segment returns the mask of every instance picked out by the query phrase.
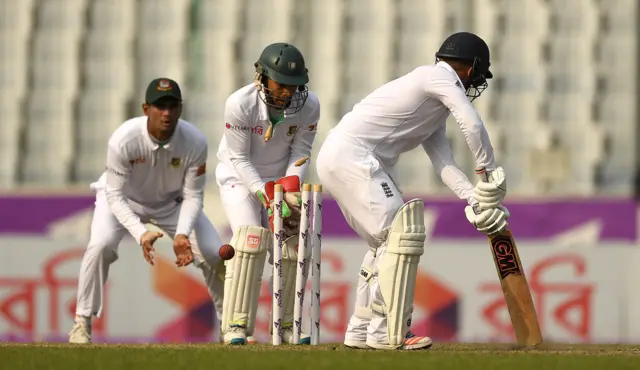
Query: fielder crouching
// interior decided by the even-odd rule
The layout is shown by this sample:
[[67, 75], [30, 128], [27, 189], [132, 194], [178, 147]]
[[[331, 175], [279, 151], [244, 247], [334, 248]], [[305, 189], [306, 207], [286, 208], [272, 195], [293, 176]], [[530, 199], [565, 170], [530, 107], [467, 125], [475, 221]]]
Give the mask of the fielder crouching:
[[[495, 165], [493, 149], [483, 122], [469, 100], [478, 97], [487, 86], [486, 80], [491, 78], [489, 47], [476, 35], [462, 32], [451, 35], [436, 54], [437, 64], [418, 67], [411, 72], [378, 88], [353, 107], [330, 133], [320, 149], [317, 160], [317, 171], [324, 188], [336, 199], [348, 223], [369, 244], [370, 250], [365, 254], [357, 287], [355, 309], [349, 323], [344, 342], [347, 347], [383, 349], [425, 349], [433, 345], [430, 338], [412, 334], [410, 328], [417, 268], [425, 244], [424, 205], [420, 198], [405, 203], [390, 175], [401, 154], [422, 145], [445, 184], [459, 197], [468, 203], [465, 212], [468, 219], [479, 231], [488, 234], [504, 230], [509, 213], [501, 204], [506, 192], [506, 183], [503, 170]], [[475, 188], [456, 165], [446, 134], [446, 120], [450, 113], [456, 119], [476, 160], [477, 167], [490, 171], [489, 183], [479, 183]]]
[[215, 228], [203, 212], [203, 200], [206, 174], [207, 148], [206, 138], [196, 127], [180, 118], [182, 107], [181, 91], [177, 83], [169, 79], [162, 78], [152, 81], [148, 86], [143, 107], [144, 115], [126, 121], [113, 133], [108, 142], [106, 170], [97, 182], [90, 185], [97, 193], [91, 228], [90, 240], [81, 263], [78, 286], [75, 324], [69, 335], [69, 343], [91, 343], [91, 319], [93, 315], [99, 317], [103, 309], [103, 288], [108, 276], [110, 265], [117, 260], [119, 243], [127, 231], [142, 248], [143, 256], [150, 264], [154, 264], [154, 242], [164, 234], [147, 230], [143, 223], [155, 224], [174, 240], [173, 247], [177, 258], [176, 265], [180, 267], [194, 263], [202, 272], [209, 291], [212, 296], [218, 317], [222, 314], [223, 281], [216, 276], [216, 267], [221, 264], [220, 252], [222, 243]]
[[[292, 335], [297, 254], [296, 249], [300, 215], [300, 184], [307, 170], [312, 145], [316, 134], [320, 111], [319, 98], [305, 87], [309, 80], [303, 56], [294, 45], [275, 42], [264, 49], [255, 65], [255, 81], [238, 90], [227, 99], [225, 109], [225, 133], [219, 146], [218, 157], [220, 162], [216, 169], [216, 177], [222, 201], [233, 235], [231, 243], [236, 251], [235, 257], [226, 262], [223, 314], [221, 326], [225, 343], [241, 345], [254, 342], [253, 336], [261, 284], [267, 251], [272, 261], [273, 239], [272, 232], [274, 182], [282, 183], [287, 207], [283, 207], [285, 235], [289, 238], [283, 250], [283, 293], [283, 339], [290, 344]], [[308, 333], [301, 333], [301, 344], [308, 344], [310, 340]]]

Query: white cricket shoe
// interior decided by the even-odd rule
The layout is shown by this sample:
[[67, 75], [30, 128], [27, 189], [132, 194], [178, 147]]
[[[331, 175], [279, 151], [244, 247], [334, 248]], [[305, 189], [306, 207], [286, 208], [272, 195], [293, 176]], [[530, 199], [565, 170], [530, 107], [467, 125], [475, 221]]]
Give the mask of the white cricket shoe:
[[84, 322], [75, 322], [74, 326], [69, 334], [69, 343], [76, 344], [91, 344], [91, 326]]
[[245, 333], [245, 329], [243, 327], [233, 326], [229, 328], [228, 332], [224, 334], [224, 343], [230, 345], [247, 345], [247, 337]]
[[367, 349], [371, 348], [366, 344], [366, 341], [362, 341], [350, 339], [345, 339], [344, 344], [347, 347], [355, 349]]
[[393, 350], [397, 349], [404, 350], [416, 350], [427, 349], [431, 347], [433, 343], [429, 337], [423, 336], [416, 336], [413, 332], [409, 331], [406, 336], [403, 344], [398, 348], [392, 346], [388, 344], [377, 343], [369, 340], [366, 341], [366, 345], [371, 348], [375, 349], [388, 350]]
[[251, 336], [247, 336], [247, 344], [257, 344], [258, 342], [256, 338], [257, 337]]

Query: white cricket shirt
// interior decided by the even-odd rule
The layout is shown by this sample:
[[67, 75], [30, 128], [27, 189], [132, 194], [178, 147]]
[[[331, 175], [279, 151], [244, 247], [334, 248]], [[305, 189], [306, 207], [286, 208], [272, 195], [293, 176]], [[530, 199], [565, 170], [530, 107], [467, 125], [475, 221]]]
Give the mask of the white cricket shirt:
[[405, 75], [378, 88], [354, 106], [352, 111], [346, 114], [333, 131], [360, 141], [380, 162], [386, 171], [392, 171], [401, 154], [422, 145], [445, 184], [449, 187], [462, 199], [473, 202], [473, 186], [456, 164], [446, 134], [446, 120], [451, 113], [457, 121], [471, 151], [475, 157], [477, 167], [484, 167], [489, 171], [495, 169], [494, 152], [486, 129], [478, 113], [467, 97], [462, 83], [452, 67], [444, 62], [439, 62], [435, 65], [422, 66]]
[[285, 113], [284, 120], [274, 126], [271, 138], [266, 142], [265, 135], [270, 124], [268, 108], [260, 98], [259, 94], [263, 94], [253, 83], [238, 90], [227, 98], [225, 109], [225, 132], [221, 140], [217, 155], [220, 162], [216, 170], [216, 176], [218, 184], [234, 181], [241, 182], [253, 193], [264, 188], [266, 182], [276, 180], [282, 177], [296, 175], [303, 181], [310, 159], [300, 166], [296, 166], [296, 162], [311, 155], [311, 149], [317, 130], [320, 114], [320, 105], [317, 96], [310, 90], [304, 107], [296, 113], [292, 114]]
[[190, 236], [196, 220], [203, 207], [207, 153], [207, 142], [205, 136], [194, 126], [188, 122], [180, 120], [172, 137], [168, 143], [160, 145], [149, 136], [147, 129], [147, 116], [140, 116], [124, 122], [111, 136], [108, 143], [106, 170], [97, 183], [92, 184], [92, 188], [105, 190], [107, 200], [112, 212], [121, 224], [128, 230], [139, 244], [142, 235], [147, 231], [140, 218], [133, 209], [150, 217], [171, 211], [181, 203], [179, 218], [175, 233]]

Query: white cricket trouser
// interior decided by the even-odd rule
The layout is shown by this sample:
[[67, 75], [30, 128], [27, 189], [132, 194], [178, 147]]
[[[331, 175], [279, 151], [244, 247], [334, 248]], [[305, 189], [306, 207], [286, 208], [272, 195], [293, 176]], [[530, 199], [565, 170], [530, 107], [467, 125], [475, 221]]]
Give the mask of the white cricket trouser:
[[[76, 314], [84, 316], [95, 316], [100, 317], [103, 309], [103, 287], [107, 280], [110, 264], [118, 260], [118, 247], [121, 240], [127, 231], [119, 222], [110, 210], [103, 190], [98, 190], [93, 215], [90, 240], [81, 263], [78, 288]], [[208, 290], [212, 297], [218, 319], [222, 314], [222, 307], [224, 288], [224, 281], [216, 277], [215, 271], [220, 261], [219, 252], [222, 242], [216, 230], [205, 214], [201, 213], [194, 226], [194, 230], [190, 238], [195, 265], [202, 270]], [[150, 214], [138, 214], [143, 223], [151, 223], [163, 230], [170, 238], [174, 239], [180, 208], [177, 203], [175, 209], [166, 216], [156, 218]]]
[[357, 287], [355, 308], [347, 329], [346, 339], [360, 341], [371, 340], [378, 343], [388, 343], [386, 319], [379, 317], [371, 317], [371, 302], [374, 295], [380, 295], [377, 280], [377, 263], [386, 248], [380, 248], [386, 240], [386, 231], [390, 226], [397, 212], [404, 204], [401, 194], [388, 174], [384, 171], [372, 152], [361, 145], [357, 140], [332, 131], [323, 143], [316, 160], [316, 170], [323, 186], [337, 202], [347, 222], [370, 245], [370, 250], [365, 254]]
[[[218, 182], [221, 199], [231, 230], [235, 234], [239, 227], [244, 226], [259, 226], [270, 230], [269, 218], [267, 211], [255, 194], [251, 193], [249, 189], [237, 179], [229, 178], [225, 178], [224, 182]], [[272, 249], [269, 250], [269, 263], [272, 264]]]
[[219, 185], [221, 199], [230, 227], [234, 233], [241, 226], [249, 225], [269, 228], [269, 221], [267, 212], [256, 195], [251, 193], [247, 187], [238, 181], [230, 180], [217, 185]]

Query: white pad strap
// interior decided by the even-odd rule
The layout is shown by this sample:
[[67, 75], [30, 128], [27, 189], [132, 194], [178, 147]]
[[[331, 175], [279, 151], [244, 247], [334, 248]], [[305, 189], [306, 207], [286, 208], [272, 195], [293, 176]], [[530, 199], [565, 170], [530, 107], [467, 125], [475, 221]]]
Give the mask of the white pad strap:
[[257, 226], [242, 226], [235, 233], [231, 243], [235, 250], [235, 256], [226, 262], [226, 267], [223, 306], [222, 322], [221, 326], [223, 333], [227, 333], [230, 327], [244, 327], [246, 335], [252, 335], [254, 330], [262, 277], [267, 251], [271, 248], [272, 240], [270, 230]]
[[402, 206], [395, 217], [389, 231], [385, 253], [381, 256], [378, 265], [378, 282], [383, 302], [372, 302], [372, 310], [387, 317], [387, 322], [389, 342], [391, 346], [399, 347], [403, 344], [406, 334], [409, 330], [419, 258], [424, 252], [424, 243], [426, 238], [424, 222], [424, 202], [420, 199], [413, 199]]

